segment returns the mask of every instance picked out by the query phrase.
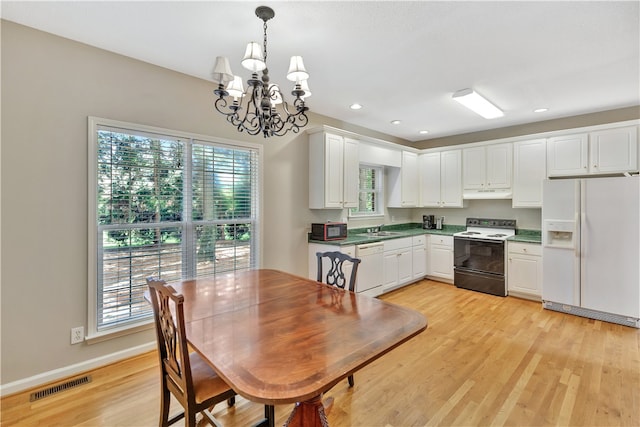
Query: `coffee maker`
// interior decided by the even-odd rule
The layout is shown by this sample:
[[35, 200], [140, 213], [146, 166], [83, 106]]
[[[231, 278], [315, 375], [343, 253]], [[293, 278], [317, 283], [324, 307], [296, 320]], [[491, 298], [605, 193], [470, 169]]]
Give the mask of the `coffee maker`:
[[433, 215], [423, 215], [423, 229], [435, 229], [436, 227], [436, 223], [435, 216]]

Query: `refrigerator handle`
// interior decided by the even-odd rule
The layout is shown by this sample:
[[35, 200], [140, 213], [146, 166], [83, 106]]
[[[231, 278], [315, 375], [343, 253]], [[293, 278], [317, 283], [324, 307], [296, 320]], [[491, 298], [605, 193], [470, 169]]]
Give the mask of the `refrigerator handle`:
[[577, 245], [580, 249], [579, 254], [579, 279], [578, 283], [579, 289], [578, 295], [580, 306], [582, 303], [582, 291], [583, 287], [581, 285], [586, 275], [585, 254], [587, 246], [587, 236], [586, 200], [586, 183], [584, 180], [580, 182], [580, 219], [578, 229], [577, 229], [579, 241]]

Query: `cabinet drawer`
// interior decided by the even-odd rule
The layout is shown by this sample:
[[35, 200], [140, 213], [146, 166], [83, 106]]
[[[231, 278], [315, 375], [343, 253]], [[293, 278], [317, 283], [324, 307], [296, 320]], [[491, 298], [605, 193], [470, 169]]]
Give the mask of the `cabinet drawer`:
[[431, 245], [444, 246], [450, 249], [453, 249], [453, 236], [433, 235], [433, 233], [430, 237], [430, 243]]
[[542, 249], [541, 245], [513, 242], [508, 242], [508, 254], [517, 254], [537, 256], [542, 256]]
[[412, 244], [412, 237], [405, 237], [401, 238], [386, 240], [384, 242], [384, 252], [405, 248], [411, 248]]
[[420, 235], [418, 236], [413, 236], [412, 241], [412, 245], [415, 246], [424, 246], [426, 241], [426, 236], [424, 235]]

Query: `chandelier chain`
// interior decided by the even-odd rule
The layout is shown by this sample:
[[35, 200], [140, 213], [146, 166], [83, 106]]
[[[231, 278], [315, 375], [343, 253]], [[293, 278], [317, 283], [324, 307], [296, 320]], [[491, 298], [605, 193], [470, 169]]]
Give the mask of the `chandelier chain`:
[[263, 26], [264, 32], [263, 45], [263, 49], [264, 61], [266, 64], [267, 58], [267, 21], [265, 19]]

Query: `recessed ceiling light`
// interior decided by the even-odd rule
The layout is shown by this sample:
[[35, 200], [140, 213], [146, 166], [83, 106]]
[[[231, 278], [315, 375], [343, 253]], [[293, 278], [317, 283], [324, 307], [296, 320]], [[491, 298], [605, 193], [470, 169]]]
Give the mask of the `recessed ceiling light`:
[[357, 103], [353, 103], [355, 104], [350, 105], [350, 109], [354, 110], [358, 110], [362, 108], [362, 105]]
[[420, 130], [419, 133], [422, 134], [427, 134], [430, 132], [427, 130]]
[[453, 94], [453, 99], [478, 114], [487, 119], [491, 119], [504, 116], [504, 113], [497, 107], [472, 89], [463, 89]]
[[390, 124], [397, 125], [401, 123], [401, 121], [399, 120], [394, 120], [390, 122], [392, 123]]
[[548, 111], [548, 108], [539, 108], [532, 111], [535, 113], [540, 113]]

